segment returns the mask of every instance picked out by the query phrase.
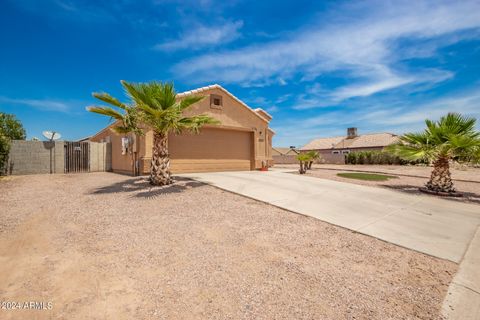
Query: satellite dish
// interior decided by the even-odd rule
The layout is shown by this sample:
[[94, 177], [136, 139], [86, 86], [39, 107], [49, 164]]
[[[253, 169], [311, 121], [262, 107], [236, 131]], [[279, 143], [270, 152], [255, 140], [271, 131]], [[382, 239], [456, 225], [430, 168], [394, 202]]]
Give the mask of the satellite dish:
[[57, 132], [53, 131], [43, 131], [42, 133], [44, 137], [51, 141], [57, 140], [61, 138], [61, 134]]

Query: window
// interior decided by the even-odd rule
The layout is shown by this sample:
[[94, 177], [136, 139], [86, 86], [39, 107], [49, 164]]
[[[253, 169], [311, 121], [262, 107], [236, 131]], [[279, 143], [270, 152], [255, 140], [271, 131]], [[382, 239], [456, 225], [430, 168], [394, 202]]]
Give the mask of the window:
[[216, 109], [221, 109], [223, 105], [223, 100], [221, 95], [210, 94], [210, 107]]
[[349, 154], [350, 152], [350, 150], [344, 150], [343, 149], [342, 154]]
[[332, 154], [340, 154], [340, 151], [332, 151]]

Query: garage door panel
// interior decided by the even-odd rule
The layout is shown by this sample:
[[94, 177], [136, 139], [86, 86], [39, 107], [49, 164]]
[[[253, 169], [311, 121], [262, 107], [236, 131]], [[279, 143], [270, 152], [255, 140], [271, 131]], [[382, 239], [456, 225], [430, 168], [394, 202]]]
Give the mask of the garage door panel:
[[179, 159], [175, 159], [171, 161], [171, 170], [178, 173], [197, 172], [234, 171], [243, 171], [251, 169], [251, 160], [242, 160], [220, 159]]
[[250, 170], [253, 150], [252, 146], [253, 140], [251, 132], [209, 128], [202, 130], [200, 134], [169, 135], [169, 149], [171, 160], [171, 167], [173, 172], [197, 172], [220, 171], [243, 170]]

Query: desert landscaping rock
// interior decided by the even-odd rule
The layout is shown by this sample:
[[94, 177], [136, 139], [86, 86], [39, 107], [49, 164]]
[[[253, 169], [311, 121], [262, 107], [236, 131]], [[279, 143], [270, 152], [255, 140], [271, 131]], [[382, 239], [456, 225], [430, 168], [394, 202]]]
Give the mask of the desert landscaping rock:
[[296, 214], [183, 178], [170, 187], [150, 187], [144, 178], [105, 173], [19, 176], [0, 180], [0, 296], [3, 301], [53, 301], [53, 310], [0, 310], [0, 319], [85, 319], [89, 318], [124, 319], [438, 319], [441, 305], [450, 282], [457, 269], [457, 264], [409, 250], [314, 219]]

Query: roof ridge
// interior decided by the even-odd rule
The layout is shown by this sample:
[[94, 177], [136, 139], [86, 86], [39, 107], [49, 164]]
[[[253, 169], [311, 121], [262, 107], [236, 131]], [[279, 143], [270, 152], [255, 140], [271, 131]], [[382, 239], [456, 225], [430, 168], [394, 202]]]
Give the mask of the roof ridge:
[[386, 134], [397, 135], [389, 132], [375, 132], [373, 133], [369, 133], [361, 134], [358, 136], [365, 135], [371, 135], [382, 134]]
[[339, 138], [346, 137], [346, 135], [344, 136], [336, 136], [324, 137], [316, 138], [318, 139], [333, 138]]

